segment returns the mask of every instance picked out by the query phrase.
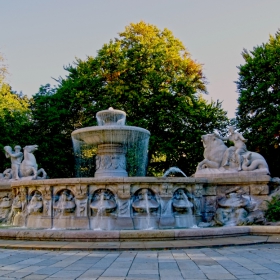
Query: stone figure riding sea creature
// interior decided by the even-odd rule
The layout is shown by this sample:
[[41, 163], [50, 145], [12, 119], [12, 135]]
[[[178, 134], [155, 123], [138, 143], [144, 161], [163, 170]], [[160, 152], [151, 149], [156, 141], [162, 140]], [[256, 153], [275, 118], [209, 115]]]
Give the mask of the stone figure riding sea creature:
[[[36, 161], [36, 159], [33, 153], [38, 149], [38, 145], [30, 145], [23, 148], [24, 152], [22, 154], [20, 146], [15, 146], [15, 150], [14, 152], [10, 146], [5, 146], [4, 148], [6, 157], [11, 159], [11, 170], [12, 176], [8, 177], [17, 180], [18, 180], [24, 177], [27, 177], [32, 176], [33, 181], [34, 180], [39, 179], [44, 179], [48, 176], [47, 175], [44, 169], [42, 168], [38, 170], [38, 165]], [[38, 176], [41, 175], [41, 177]], [[24, 160], [23, 158], [24, 155]]]
[[[262, 172], [266, 174], [269, 174], [268, 166], [263, 156], [258, 153], [248, 151], [245, 144], [246, 140], [240, 133], [234, 131], [233, 127], [230, 127], [229, 130], [230, 135], [227, 137], [220, 137], [217, 133], [207, 134], [202, 136], [202, 140], [204, 148], [204, 160], [198, 164], [196, 174], [209, 170], [214, 173], [219, 173], [241, 171], [247, 171]], [[226, 146], [223, 140], [229, 140], [233, 142], [235, 146], [229, 147]]]

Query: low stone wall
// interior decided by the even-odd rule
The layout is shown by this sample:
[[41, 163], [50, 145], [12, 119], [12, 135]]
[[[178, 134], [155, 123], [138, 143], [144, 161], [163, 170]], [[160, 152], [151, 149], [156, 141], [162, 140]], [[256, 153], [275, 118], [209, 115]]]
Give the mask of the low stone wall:
[[188, 240], [209, 238], [241, 236], [250, 234], [250, 227], [246, 226], [241, 226], [239, 227], [226, 227], [198, 229], [178, 229], [156, 230], [137, 230], [139, 231], [131, 230], [96, 231], [88, 230], [47, 230], [7, 229], [0, 230], [0, 239], [15, 240], [19, 240], [64, 241], [90, 242], [95, 241], [95, 242], [118, 241], [154, 241], [177, 240]]
[[[266, 175], [258, 175], [253, 173], [249, 176], [220, 177], [202, 178], [168, 177], [137, 177], [115, 178], [78, 178], [25, 181], [21, 180], [0, 185], [0, 217], [3, 223], [8, 223], [18, 226], [25, 226], [31, 228], [80, 229], [94, 229], [113, 230], [146, 228], [148, 227], [160, 229], [177, 228], [187, 228], [186, 215], [179, 214], [170, 206], [178, 189], [187, 196], [192, 205], [193, 216], [196, 223], [202, 226], [212, 226], [223, 222], [226, 226], [229, 211], [231, 216], [236, 217], [237, 225], [253, 223], [260, 219], [266, 206], [266, 201], [270, 192], [269, 185], [270, 177]], [[158, 208], [149, 214], [149, 222], [147, 218], [147, 213], [135, 212], [132, 206], [134, 196], [138, 195], [144, 189], [149, 191], [150, 199], [158, 203]], [[107, 196], [107, 206], [103, 214], [98, 213], [94, 204], [102, 205], [97, 201], [103, 194]], [[228, 210], [227, 203], [237, 203], [235, 210]], [[246, 206], [240, 204], [243, 200], [248, 202]]]

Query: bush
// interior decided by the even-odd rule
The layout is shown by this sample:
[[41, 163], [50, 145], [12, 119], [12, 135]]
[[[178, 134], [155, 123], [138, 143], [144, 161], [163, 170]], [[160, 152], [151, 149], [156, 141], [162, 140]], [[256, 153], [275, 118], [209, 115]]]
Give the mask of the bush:
[[268, 205], [268, 207], [265, 213], [265, 217], [266, 217], [268, 221], [275, 222], [280, 221], [280, 196], [278, 195], [274, 195], [276, 196], [273, 196], [271, 201], [267, 201]]

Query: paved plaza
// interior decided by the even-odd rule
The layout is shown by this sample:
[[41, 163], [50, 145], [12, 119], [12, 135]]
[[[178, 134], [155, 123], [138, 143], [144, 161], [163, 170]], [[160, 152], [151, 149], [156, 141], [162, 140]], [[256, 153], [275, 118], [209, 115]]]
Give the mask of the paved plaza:
[[246, 280], [271, 279], [275, 280], [280, 279], [280, 244], [255, 244], [257, 245], [235, 246], [226, 246], [215, 248], [143, 251], [66, 251], [30, 250], [0, 249], [0, 279], [49, 279], [53, 280], [60, 279], [76, 279], [85, 280], [89, 279], [108, 280], [128, 280], [155, 279], [168, 280], [172, 279], [176, 280], [187, 279], [242, 279]]

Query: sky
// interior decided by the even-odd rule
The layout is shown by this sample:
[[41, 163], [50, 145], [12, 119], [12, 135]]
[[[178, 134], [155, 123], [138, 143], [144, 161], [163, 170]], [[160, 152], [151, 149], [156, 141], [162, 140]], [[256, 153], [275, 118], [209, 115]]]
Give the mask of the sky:
[[190, 53], [193, 59], [202, 64], [207, 81], [208, 95], [204, 97], [208, 100], [218, 100], [223, 101], [222, 107], [227, 111], [230, 118], [235, 116], [238, 95], [235, 82], [238, 78], [238, 66], [244, 63], [241, 53], [244, 48], [251, 50], [256, 46], [268, 41], [270, 33], [273, 36], [280, 27], [280, 0], [146, 0], [50, 0], [46, 1], [26, 0], [0, 0], [0, 24], [1, 28], [0, 43], [0, 52], [4, 57], [10, 73], [7, 80], [15, 91], [31, 96], [38, 92], [40, 86], [48, 83], [55, 85], [55, 79], [68, 74], [63, 67], [73, 63], [76, 57], [84, 60], [89, 56], [95, 56], [98, 50], [111, 39], [118, 37], [118, 33], [123, 31], [125, 27], [132, 22], [136, 23], [142, 20], [148, 23], [156, 25], [160, 29], [167, 28], [172, 31], [175, 36], [181, 40]]

